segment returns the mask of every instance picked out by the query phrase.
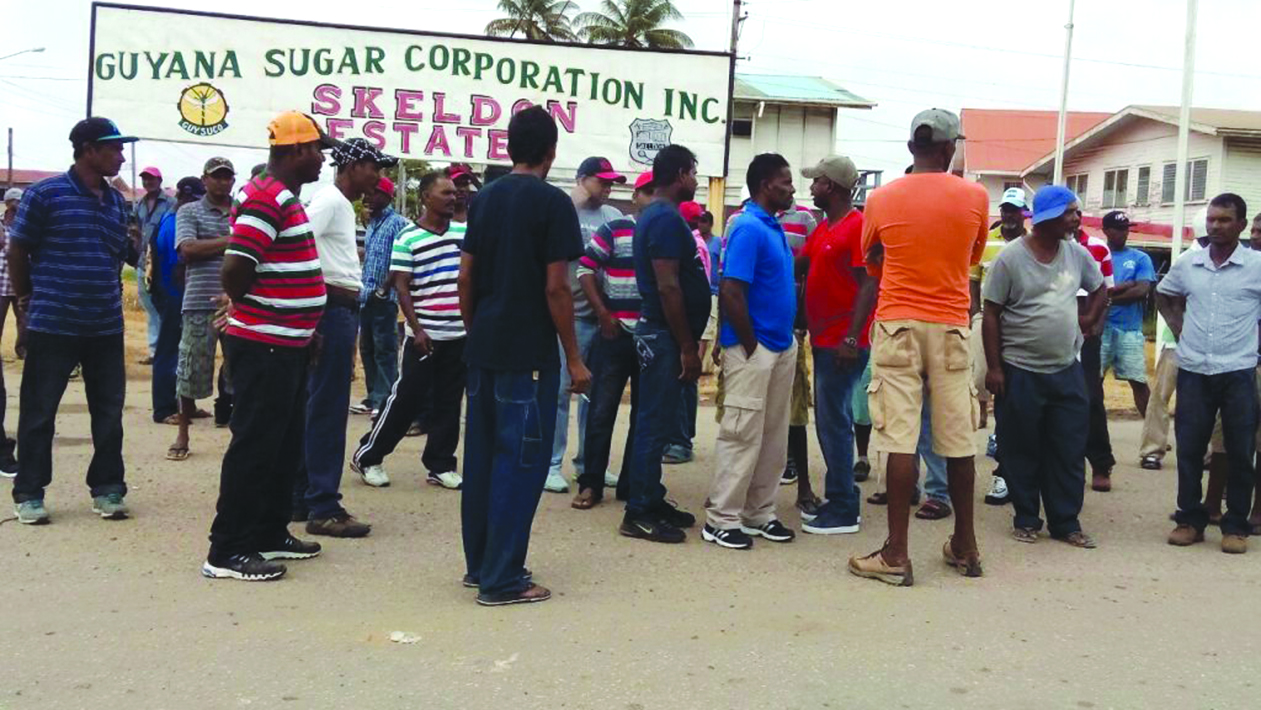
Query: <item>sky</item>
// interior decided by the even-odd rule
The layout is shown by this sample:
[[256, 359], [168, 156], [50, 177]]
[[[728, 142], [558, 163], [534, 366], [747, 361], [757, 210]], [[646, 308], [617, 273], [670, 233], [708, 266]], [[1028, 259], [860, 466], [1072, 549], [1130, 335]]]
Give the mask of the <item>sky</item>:
[[[879, 104], [874, 110], [841, 110], [837, 151], [853, 158], [860, 168], [886, 170], [886, 179], [899, 174], [909, 161], [905, 146], [910, 119], [924, 107], [1058, 109], [1068, 0], [1027, 3], [981, 0], [949, 4], [919, 0], [854, 3], [831, 0], [749, 0], [741, 28], [737, 72], [821, 76]], [[90, 8], [88, 0], [41, 0], [37, 2], [8, 2], [0, 13], [0, 55], [41, 46], [46, 50], [0, 60], [0, 128], [14, 128], [14, 168], [58, 170], [69, 165], [68, 129], [85, 114]], [[1069, 110], [1114, 112], [1130, 104], [1179, 104], [1186, 0], [1083, 1], [1077, 3], [1068, 102]], [[252, 0], [134, 2], [138, 4], [381, 27], [479, 34], [487, 22], [500, 16], [495, 0], [384, 0], [356, 5], [326, 0], [265, 4]], [[1261, 27], [1261, 3], [1254, 0], [1210, 0], [1199, 5], [1194, 105], [1261, 111], [1261, 67], [1251, 57], [1249, 28]], [[697, 49], [724, 51], [729, 47], [732, 3], [728, 0], [674, 0], [685, 20], [671, 25], [691, 35]], [[159, 165], [171, 181], [185, 174], [200, 174], [204, 154], [189, 146], [141, 141], [136, 148], [137, 166]], [[262, 151], [224, 149], [241, 170], [265, 157]], [[597, 10], [597, 0], [577, 0], [582, 10]], [[113, 116], [126, 131], [126, 116]], [[130, 182], [130, 166], [122, 173]]]

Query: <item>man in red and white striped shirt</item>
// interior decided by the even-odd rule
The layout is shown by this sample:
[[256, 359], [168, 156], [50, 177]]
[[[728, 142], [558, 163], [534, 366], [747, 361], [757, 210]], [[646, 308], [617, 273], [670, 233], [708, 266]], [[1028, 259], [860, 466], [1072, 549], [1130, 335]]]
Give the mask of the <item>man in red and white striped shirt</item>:
[[211, 549], [201, 571], [206, 577], [259, 581], [281, 577], [287, 569], [271, 559], [305, 559], [319, 554], [320, 545], [298, 540], [289, 533], [293, 483], [303, 460], [309, 347], [326, 302], [325, 283], [312, 232], [298, 195], [303, 184], [317, 181], [324, 159], [322, 150], [335, 144], [308, 115], [287, 111], [269, 124], [271, 150], [267, 168], [243, 187], [234, 203], [230, 217], [231, 231], [222, 269], [223, 288], [232, 302], [223, 343], [235, 393], [231, 423], [232, 439], [223, 459], [217, 513], [210, 533]]
[[[1092, 489], [1103, 493], [1111, 489], [1110, 475], [1115, 462], [1110, 442], [1104, 400], [1101, 354], [1102, 334], [1106, 319], [1106, 307], [1101, 318], [1090, 324], [1083, 323], [1083, 343], [1080, 357], [1085, 375], [1090, 403], [1089, 429], [1086, 456], [1092, 468]], [[1070, 233], [1091, 255], [1100, 267], [1106, 288], [1110, 289], [1114, 286], [1112, 257], [1106, 241], [1089, 235], [1080, 228], [1081, 215], [1080, 210], [1070, 217]], [[1085, 293], [1078, 292], [1079, 313], [1085, 313]]]

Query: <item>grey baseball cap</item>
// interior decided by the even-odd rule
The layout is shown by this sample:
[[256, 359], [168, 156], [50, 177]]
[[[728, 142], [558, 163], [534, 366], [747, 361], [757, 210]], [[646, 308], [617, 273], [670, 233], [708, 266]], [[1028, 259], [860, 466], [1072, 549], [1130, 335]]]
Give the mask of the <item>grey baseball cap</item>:
[[822, 176], [826, 177], [844, 188], [851, 189], [855, 186], [859, 179], [859, 173], [853, 161], [848, 157], [837, 155], [829, 155], [821, 160], [816, 166], [803, 168], [801, 172], [804, 178], [812, 179]]
[[[913, 119], [910, 132], [910, 140], [921, 144], [949, 142], [964, 138], [961, 132], [960, 118], [955, 113], [942, 109], [933, 108], [921, 112]], [[923, 140], [917, 141], [916, 136], [918, 129], [925, 126], [931, 129], [931, 136], [927, 141]]]

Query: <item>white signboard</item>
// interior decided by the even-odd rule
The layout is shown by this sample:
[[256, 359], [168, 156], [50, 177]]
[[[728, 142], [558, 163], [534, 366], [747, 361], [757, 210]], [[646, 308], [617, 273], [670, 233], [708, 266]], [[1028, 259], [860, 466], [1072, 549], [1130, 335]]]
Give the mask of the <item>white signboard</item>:
[[116, 120], [124, 130], [146, 139], [229, 146], [267, 147], [267, 124], [279, 112], [296, 109], [316, 117], [335, 138], [365, 137], [390, 154], [443, 162], [507, 163], [507, 124], [514, 112], [535, 104], [547, 107], [561, 128], [556, 167], [574, 170], [586, 156], [602, 155], [626, 173], [646, 169], [661, 146], [682, 143], [697, 154], [701, 175], [722, 176], [725, 172], [732, 64], [730, 54], [643, 51], [324, 25], [98, 3], [93, 6], [92, 59], [89, 87], [89, 112]]

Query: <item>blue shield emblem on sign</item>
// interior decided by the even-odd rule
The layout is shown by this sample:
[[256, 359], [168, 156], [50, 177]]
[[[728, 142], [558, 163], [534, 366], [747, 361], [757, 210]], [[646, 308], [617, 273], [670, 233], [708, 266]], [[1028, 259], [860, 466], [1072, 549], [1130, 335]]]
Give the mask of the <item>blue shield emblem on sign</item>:
[[660, 150], [671, 143], [672, 127], [668, 120], [635, 119], [629, 127], [631, 135], [629, 149], [629, 153], [631, 160], [637, 163], [650, 166]]

